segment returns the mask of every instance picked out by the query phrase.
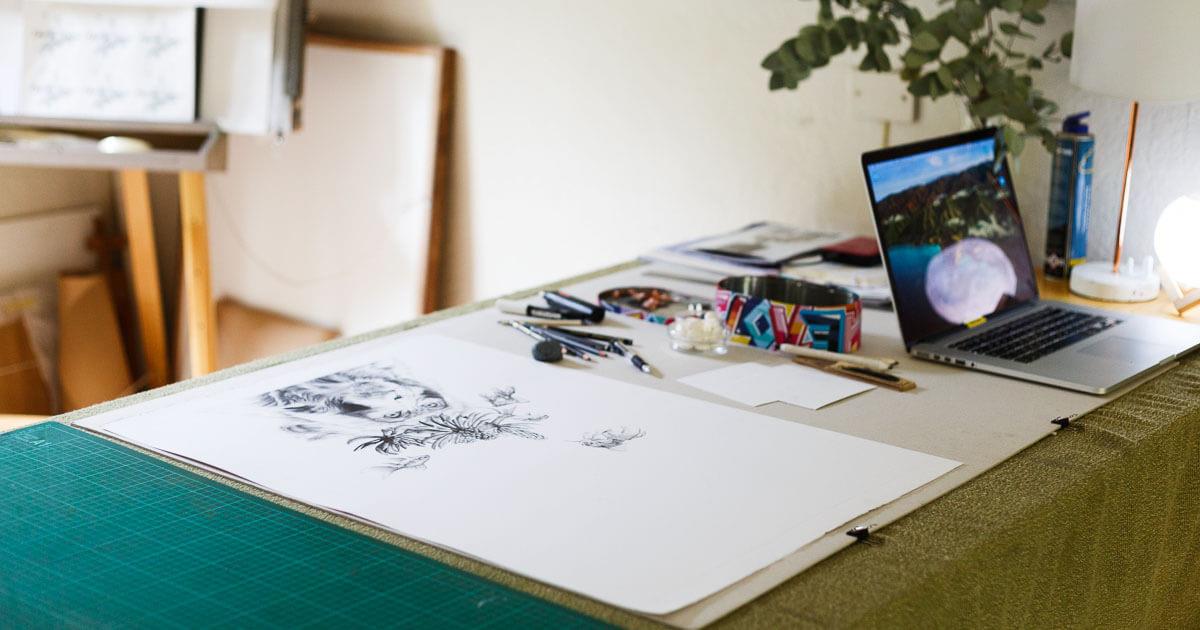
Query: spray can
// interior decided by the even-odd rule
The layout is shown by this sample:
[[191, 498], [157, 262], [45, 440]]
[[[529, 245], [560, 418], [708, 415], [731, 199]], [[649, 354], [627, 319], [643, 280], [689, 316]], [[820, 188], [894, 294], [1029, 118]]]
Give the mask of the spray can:
[[1091, 112], [1081, 112], [1068, 117], [1064, 121], [1061, 132], [1057, 134], [1052, 169], [1044, 269], [1046, 278], [1063, 279], [1069, 277], [1071, 268], [1086, 259], [1088, 220], [1092, 196], [1092, 177], [1095, 139], [1084, 120]]

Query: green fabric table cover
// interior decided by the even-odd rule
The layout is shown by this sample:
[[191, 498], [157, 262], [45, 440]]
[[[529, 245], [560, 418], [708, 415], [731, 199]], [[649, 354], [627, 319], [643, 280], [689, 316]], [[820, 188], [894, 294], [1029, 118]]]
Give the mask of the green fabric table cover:
[[[1177, 367], [1075, 421], [1071, 427], [1045, 439], [985, 473], [821, 563], [708, 627], [719, 628], [846, 627], [1099, 628], [1200, 627], [1200, 355], [1193, 355]], [[431, 557], [622, 626], [659, 627], [657, 623], [527, 579], [461, 556], [267, 493], [247, 485], [216, 477], [241, 489]], [[59, 420], [68, 421], [489, 306], [488, 301], [441, 311], [398, 326], [259, 361], [62, 416]], [[630, 263], [551, 285], [558, 287], [630, 267]], [[536, 293], [532, 290], [509, 296], [519, 298]], [[183, 465], [208, 477], [213, 474]]]

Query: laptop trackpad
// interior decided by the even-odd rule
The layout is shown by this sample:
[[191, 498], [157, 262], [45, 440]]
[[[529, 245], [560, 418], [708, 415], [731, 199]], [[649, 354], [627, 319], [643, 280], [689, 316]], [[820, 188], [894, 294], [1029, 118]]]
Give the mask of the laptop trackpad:
[[1154, 364], [1172, 355], [1170, 347], [1141, 340], [1118, 336], [1110, 336], [1078, 350], [1082, 353], [1134, 364]]

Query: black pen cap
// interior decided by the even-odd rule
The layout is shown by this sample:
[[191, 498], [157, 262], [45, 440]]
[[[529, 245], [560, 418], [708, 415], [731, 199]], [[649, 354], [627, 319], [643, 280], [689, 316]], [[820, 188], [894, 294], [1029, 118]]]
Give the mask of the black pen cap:
[[561, 312], [581, 315], [584, 320], [594, 323], [600, 323], [605, 317], [605, 309], [599, 305], [556, 291], [545, 291], [541, 295], [551, 307]]

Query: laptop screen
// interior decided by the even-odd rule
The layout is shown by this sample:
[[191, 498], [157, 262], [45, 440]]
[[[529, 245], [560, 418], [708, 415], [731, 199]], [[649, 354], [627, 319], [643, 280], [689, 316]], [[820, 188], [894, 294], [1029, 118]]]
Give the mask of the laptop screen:
[[863, 159], [878, 232], [891, 281], [895, 307], [907, 345], [953, 330], [1037, 297], [1036, 281], [1016, 201], [1005, 160], [997, 155], [994, 132], [980, 131], [935, 141], [869, 153]]

